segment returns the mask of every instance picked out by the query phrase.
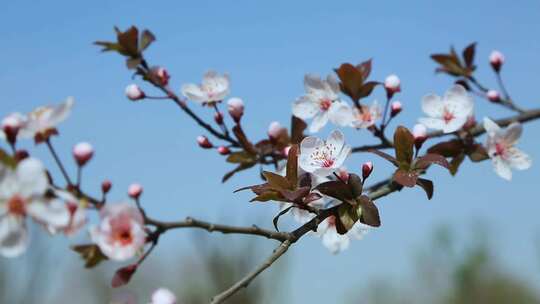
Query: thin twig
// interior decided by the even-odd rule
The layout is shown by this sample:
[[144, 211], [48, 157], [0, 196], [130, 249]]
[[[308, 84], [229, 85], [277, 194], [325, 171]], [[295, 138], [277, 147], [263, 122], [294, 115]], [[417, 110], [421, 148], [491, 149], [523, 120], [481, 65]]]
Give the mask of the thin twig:
[[65, 168], [55, 150], [49, 138], [45, 141], [45, 142], [56, 163], [65, 179], [68, 185], [72, 185], [72, 182]]

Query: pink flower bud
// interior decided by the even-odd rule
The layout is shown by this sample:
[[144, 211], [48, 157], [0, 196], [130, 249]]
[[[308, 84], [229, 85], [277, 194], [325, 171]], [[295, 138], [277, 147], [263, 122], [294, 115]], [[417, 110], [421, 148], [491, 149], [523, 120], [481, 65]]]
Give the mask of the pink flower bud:
[[18, 113], [14, 113], [7, 116], [3, 119], [1, 123], [1, 127], [6, 136], [6, 140], [11, 144], [15, 144], [19, 131], [23, 126], [24, 122], [24, 118], [19, 114]]
[[488, 90], [486, 94], [487, 98], [492, 102], [496, 103], [501, 101], [501, 98], [499, 92], [495, 90]]
[[223, 124], [223, 116], [221, 112], [216, 112], [214, 115], [214, 119], [217, 124], [219, 125]]
[[286, 128], [285, 128], [279, 123], [280, 122], [274, 121], [270, 123], [268, 130], [268, 135], [271, 139], [275, 139], [279, 137], [284, 132], [286, 132]]
[[242, 99], [234, 97], [235, 98], [230, 98], [227, 103], [228, 105], [228, 111], [230, 115], [236, 123], [238, 123], [243, 115], [244, 111], [244, 104], [242, 100]]
[[207, 137], [203, 136], [198, 136], [197, 138], [197, 142], [201, 148], [208, 149], [213, 147], [212, 143], [211, 143]]
[[362, 165], [362, 172], [363, 180], [365, 180], [369, 177], [373, 170], [373, 163], [370, 161], [366, 162]]
[[392, 96], [394, 93], [399, 92], [400, 92], [400, 80], [397, 75], [393, 74], [392, 74], [387, 77], [386, 78], [384, 82], [384, 86], [387, 91], [387, 95]]
[[169, 290], [164, 288], [160, 288], [153, 292], [151, 299], [151, 303], [149, 304], [176, 304], [176, 296]]
[[145, 93], [135, 84], [131, 84], [126, 87], [125, 92], [125, 93], [129, 100], [135, 101], [146, 98], [145, 97]]
[[106, 180], [102, 182], [101, 187], [103, 193], [106, 194], [111, 190], [112, 186], [112, 182], [110, 180]]
[[226, 155], [230, 154], [230, 150], [229, 148], [224, 146], [221, 146], [217, 148], [218, 152], [222, 155]]
[[413, 128], [413, 137], [414, 135], [416, 149], [420, 149], [423, 143], [426, 141], [427, 137], [427, 128], [422, 124], [416, 124]]
[[391, 114], [390, 112], [391, 117], [394, 117], [399, 114], [402, 110], [402, 105], [400, 101], [395, 101], [391, 103]]
[[73, 149], [73, 155], [76, 161], [79, 166], [83, 166], [93, 157], [94, 151], [92, 145], [86, 142], [82, 142], [77, 144], [76, 144]]
[[161, 67], [153, 67], [150, 71], [150, 76], [153, 81], [158, 84], [162, 86], [167, 86], [169, 82], [170, 76], [168, 72], [165, 68]]
[[138, 199], [142, 193], [143, 192], [143, 188], [140, 184], [134, 183], [135, 184], [131, 184], [128, 189], [128, 194], [131, 198], [136, 199]]
[[504, 63], [505, 59], [504, 55], [500, 52], [496, 50], [495, 50], [490, 54], [489, 59], [490, 63], [493, 69], [497, 72], [499, 72], [501, 68]]
[[347, 168], [342, 166], [337, 170], [337, 174], [342, 181], [347, 181], [349, 178], [349, 174]]

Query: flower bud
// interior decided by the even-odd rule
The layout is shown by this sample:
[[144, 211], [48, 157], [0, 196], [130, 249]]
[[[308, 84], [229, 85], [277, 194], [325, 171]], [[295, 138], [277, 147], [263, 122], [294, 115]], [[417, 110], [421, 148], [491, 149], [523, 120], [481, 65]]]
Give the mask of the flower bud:
[[153, 292], [151, 299], [151, 303], [149, 304], [176, 304], [176, 296], [169, 290], [164, 288], [160, 288]]
[[221, 146], [217, 148], [218, 152], [222, 155], [226, 155], [230, 154], [230, 150], [229, 148], [224, 146]]
[[363, 180], [365, 180], [369, 177], [373, 170], [373, 163], [370, 161], [366, 162], [362, 165], [362, 174]]
[[125, 94], [130, 100], [135, 101], [146, 98], [145, 97], [145, 93], [140, 89], [138, 85], [134, 84], [131, 84], [127, 86], [125, 90]]
[[24, 118], [19, 114], [15, 113], [9, 115], [3, 119], [1, 123], [1, 127], [4, 133], [5, 133], [6, 139], [10, 144], [14, 145], [16, 142], [19, 131], [23, 126], [24, 122]]
[[223, 116], [221, 112], [217, 112], [214, 114], [214, 118], [215, 122], [219, 125], [222, 125], [223, 123]]
[[162, 86], [167, 86], [169, 82], [170, 76], [168, 72], [165, 68], [161, 67], [153, 67], [150, 71], [150, 78], [156, 83]]
[[413, 128], [413, 134], [415, 142], [415, 145], [417, 150], [421, 148], [422, 144], [426, 141], [427, 137], [427, 128], [422, 124], [416, 124]]
[[143, 192], [143, 188], [140, 184], [134, 183], [135, 184], [131, 184], [128, 189], [128, 194], [131, 198], [136, 199], [138, 199], [142, 193]]
[[337, 170], [337, 174], [342, 181], [347, 181], [349, 179], [349, 175], [348, 171], [346, 167], [342, 166]]
[[112, 186], [112, 182], [110, 180], [106, 180], [102, 182], [101, 187], [102, 193], [106, 194], [111, 190]]
[[93, 157], [94, 151], [92, 145], [86, 142], [82, 142], [77, 144], [76, 144], [73, 149], [73, 155], [76, 161], [79, 166], [83, 166]]
[[505, 59], [504, 55], [500, 52], [496, 50], [495, 50], [490, 54], [489, 59], [490, 63], [493, 69], [498, 73], [504, 63]]
[[14, 156], [15, 161], [18, 163], [25, 159], [27, 159], [29, 156], [29, 154], [27, 150], [17, 150]]
[[384, 82], [384, 86], [387, 92], [387, 96], [390, 98], [395, 93], [400, 92], [400, 80], [397, 75], [393, 74], [392, 74], [387, 77], [386, 78]]
[[486, 94], [487, 97], [489, 101], [496, 103], [500, 102], [501, 100], [501, 98], [499, 92], [495, 90], [488, 90]]
[[228, 111], [230, 115], [236, 123], [238, 123], [243, 115], [244, 113], [244, 104], [242, 100], [242, 99], [234, 97], [235, 98], [230, 98], [227, 103], [228, 105]]
[[198, 136], [197, 138], [197, 142], [201, 148], [208, 149], [213, 147], [212, 143], [209, 140], [206, 136]]
[[390, 112], [391, 117], [394, 117], [399, 114], [402, 110], [402, 105], [400, 101], [395, 101], [391, 103], [391, 114]]
[[270, 123], [268, 130], [268, 135], [270, 138], [271, 139], [275, 139], [279, 138], [282, 133], [283, 135], [283, 132], [286, 132], [286, 128], [283, 127], [279, 122], [275, 121], [274, 121]]

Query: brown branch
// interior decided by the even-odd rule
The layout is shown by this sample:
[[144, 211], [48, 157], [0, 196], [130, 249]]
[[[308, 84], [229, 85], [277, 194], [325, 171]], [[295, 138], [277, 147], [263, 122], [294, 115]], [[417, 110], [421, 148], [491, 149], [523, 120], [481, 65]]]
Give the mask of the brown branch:
[[[523, 113], [506, 118], [495, 120], [495, 123], [502, 127], [506, 127], [513, 122], [519, 122], [523, 123], [540, 118], [540, 109], [533, 109], [522, 112]], [[388, 149], [393, 147], [393, 143], [389, 142], [387, 143], [383, 143], [371, 145], [366, 145], [352, 148], [352, 153], [365, 152], [371, 149]], [[471, 135], [478, 136], [486, 132], [481, 122], [477, 124], [477, 125], [470, 130]], [[457, 134], [455, 133], [444, 133], [441, 131], [432, 131], [427, 134], [427, 138], [435, 138], [442, 137], [448, 135]]]

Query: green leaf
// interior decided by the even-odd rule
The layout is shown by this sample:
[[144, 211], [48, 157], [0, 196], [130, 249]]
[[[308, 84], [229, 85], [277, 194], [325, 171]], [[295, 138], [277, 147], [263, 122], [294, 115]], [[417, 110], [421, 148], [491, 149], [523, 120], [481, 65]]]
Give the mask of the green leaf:
[[400, 168], [408, 168], [412, 162], [413, 158], [414, 148], [414, 141], [415, 143], [414, 137], [410, 131], [406, 128], [400, 125], [396, 130], [394, 134], [394, 142], [395, 148], [396, 158], [399, 164]]
[[239, 152], [234, 152], [228, 155], [226, 159], [227, 162], [232, 163], [255, 163], [257, 159], [256, 155], [251, 154], [246, 151], [237, 151]]
[[340, 181], [330, 181], [319, 184], [315, 189], [323, 194], [337, 199], [341, 201], [347, 201], [355, 199], [350, 188], [350, 186]]
[[431, 200], [432, 196], [433, 196], [434, 188], [433, 182], [431, 180], [420, 178], [418, 178], [416, 182], [416, 184], [422, 188], [423, 188], [426, 193], [428, 200]]
[[149, 30], [145, 29], [142, 33], [141, 36], [140, 51], [143, 51], [147, 49], [150, 44], [154, 42], [156, 39], [154, 35]]
[[298, 183], [298, 145], [294, 144], [295, 145], [292, 145], [289, 151], [288, 156], [286, 170], [286, 177], [289, 183], [295, 188]]
[[395, 181], [399, 184], [406, 187], [413, 187], [417, 184], [416, 183], [418, 177], [417, 173], [413, 171], [408, 171], [403, 169], [399, 169], [394, 173], [393, 177], [394, 181]]
[[96, 244], [86, 244], [82, 245], [77, 245], [72, 247], [71, 249], [80, 254], [81, 258], [85, 261], [85, 268], [92, 268], [96, 266], [103, 261], [108, 259], [102, 252]]
[[357, 200], [360, 206], [359, 205], [360, 212], [356, 211], [359, 216], [360, 221], [365, 224], [374, 227], [381, 227], [381, 222], [380, 217], [378, 209], [372, 200], [367, 196], [363, 195]]

